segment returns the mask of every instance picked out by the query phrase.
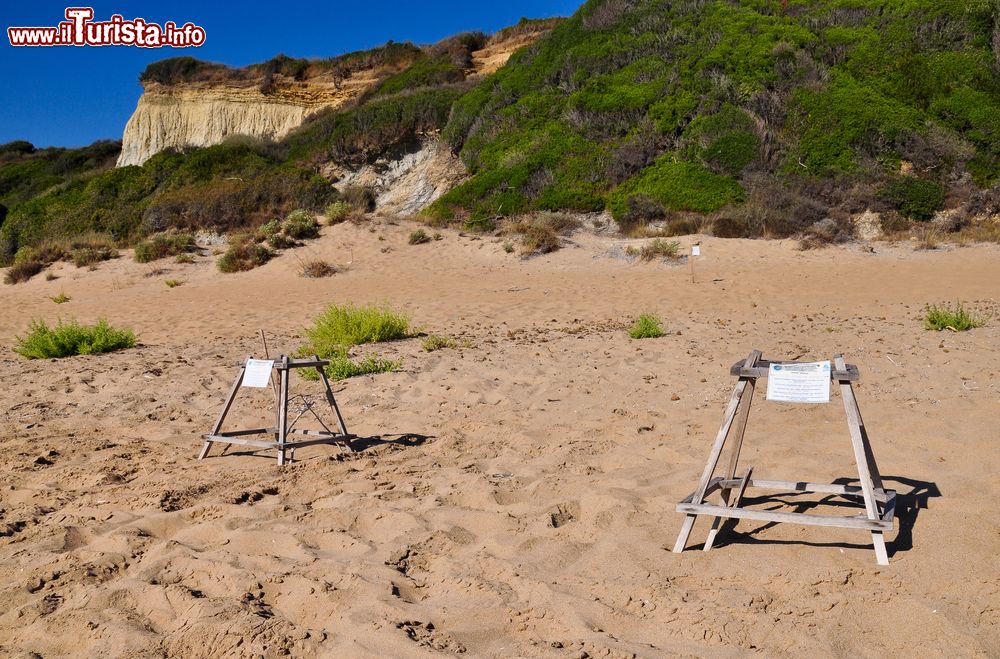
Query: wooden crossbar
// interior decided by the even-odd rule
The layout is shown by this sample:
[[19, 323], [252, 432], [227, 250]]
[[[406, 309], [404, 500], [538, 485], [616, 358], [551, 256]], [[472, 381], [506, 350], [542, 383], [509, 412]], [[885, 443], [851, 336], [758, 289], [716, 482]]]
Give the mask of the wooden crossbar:
[[[858, 485], [848, 485], [760, 479], [752, 478], [752, 467], [740, 478], [735, 477], [757, 378], [767, 377], [770, 365], [801, 363], [793, 361], [775, 361], [763, 359], [760, 351], [753, 350], [747, 358], [733, 365], [729, 372], [738, 378], [721, 426], [696, 490], [678, 503], [675, 510], [685, 515], [673, 551], [683, 552], [698, 515], [707, 515], [715, 517], [703, 550], [710, 550], [720, 529], [722, 519], [741, 519], [866, 530], [870, 531], [878, 565], [888, 565], [888, 557], [882, 532], [893, 529], [896, 499], [896, 492], [884, 489], [852, 386], [860, 377], [857, 366], [845, 363], [842, 355], [835, 356], [830, 378], [840, 386], [858, 473]], [[828, 494], [860, 497], [864, 504], [864, 514], [855, 517], [835, 516], [746, 508], [741, 504], [746, 490], [752, 487], [771, 490]], [[731, 438], [731, 448], [728, 466], [723, 476], [713, 476], [724, 448]], [[722, 500], [721, 504], [708, 503], [705, 498], [719, 491]]]

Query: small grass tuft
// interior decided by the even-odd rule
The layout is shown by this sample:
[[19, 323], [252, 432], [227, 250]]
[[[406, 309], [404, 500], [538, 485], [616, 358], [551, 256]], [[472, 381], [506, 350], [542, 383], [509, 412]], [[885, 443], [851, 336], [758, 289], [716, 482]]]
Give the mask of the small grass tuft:
[[[402, 362], [397, 360], [390, 360], [372, 356], [356, 361], [350, 359], [348, 355], [346, 353], [329, 357], [330, 363], [324, 370], [329, 378], [339, 380], [357, 376], [364, 375], [398, 371], [402, 367]], [[315, 371], [305, 371], [315, 376]]]
[[164, 281], [168, 288], [174, 288], [182, 285], [184, 282], [180, 280], [172, 279], [168, 279]]
[[645, 261], [650, 261], [659, 258], [663, 258], [676, 259], [680, 257], [680, 243], [677, 241], [669, 241], [657, 238], [650, 242], [643, 245], [639, 251], [639, 257]]
[[456, 341], [449, 337], [432, 334], [430, 334], [423, 339], [421, 344], [424, 350], [428, 352], [431, 352], [442, 349], [455, 347], [458, 345]]
[[18, 354], [29, 359], [50, 358], [61, 358], [69, 356], [104, 353], [134, 347], [136, 343], [136, 335], [131, 329], [117, 329], [109, 325], [106, 320], [102, 319], [94, 325], [82, 325], [75, 321], [65, 323], [61, 321], [53, 328], [48, 327], [43, 320], [32, 321], [26, 337], [17, 337], [13, 350]]
[[422, 229], [418, 229], [410, 233], [408, 240], [409, 245], [415, 245], [427, 243], [433, 239]]
[[662, 322], [658, 316], [650, 313], [643, 313], [637, 319], [629, 331], [629, 336], [634, 339], [655, 338], [663, 336]]
[[71, 297], [67, 295], [63, 292], [62, 292], [57, 295], [50, 298], [54, 303], [58, 304], [62, 304], [67, 302], [71, 300]]
[[188, 253], [178, 254], [175, 260], [176, 263], [181, 264], [191, 264], [195, 262], [195, 258], [193, 254]]
[[984, 320], [966, 310], [961, 303], [956, 303], [955, 307], [945, 306], [929, 305], [925, 308], [924, 327], [928, 330], [941, 331], [947, 329], [954, 331], [965, 331], [984, 325]]
[[322, 278], [330, 276], [337, 272], [337, 268], [331, 264], [325, 261], [316, 259], [303, 263], [300, 270], [300, 276], [308, 278]]

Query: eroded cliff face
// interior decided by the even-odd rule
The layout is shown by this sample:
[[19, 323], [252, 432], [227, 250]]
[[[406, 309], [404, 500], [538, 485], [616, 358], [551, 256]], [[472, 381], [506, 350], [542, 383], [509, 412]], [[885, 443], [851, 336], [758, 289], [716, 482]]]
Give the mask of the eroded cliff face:
[[[218, 144], [231, 136], [240, 135], [269, 140], [279, 140], [300, 125], [307, 116], [321, 109], [342, 106], [375, 87], [381, 79], [393, 71], [382, 69], [368, 69], [354, 72], [345, 80], [323, 75], [302, 81], [281, 78], [265, 95], [258, 81], [199, 82], [164, 85], [153, 82], [145, 84], [136, 109], [126, 125], [122, 140], [122, 149], [117, 166], [139, 165], [166, 148], [201, 147]], [[507, 37], [491, 39], [484, 48], [472, 53], [472, 66], [465, 74], [470, 77], [489, 75], [504, 65], [514, 51], [535, 41], [549, 31], [548, 26], [524, 32], [516, 32]]]
[[165, 86], [153, 83], [146, 86], [135, 111], [125, 127], [118, 166], [139, 165], [158, 152], [171, 147], [201, 147], [217, 144], [235, 134], [270, 140], [280, 139], [302, 123], [306, 116], [326, 107], [337, 107], [359, 95], [370, 81], [362, 79], [338, 86], [332, 83], [312, 82], [286, 87], [266, 95], [255, 85], [210, 84], [200, 83]]

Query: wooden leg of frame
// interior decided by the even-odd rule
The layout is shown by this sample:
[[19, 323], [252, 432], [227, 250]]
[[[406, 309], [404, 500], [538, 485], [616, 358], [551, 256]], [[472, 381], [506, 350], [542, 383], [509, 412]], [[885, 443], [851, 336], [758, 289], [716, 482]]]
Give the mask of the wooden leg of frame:
[[696, 515], [690, 514], [685, 516], [685, 517], [673, 549], [673, 553], [680, 553], [684, 550], [696, 519]]
[[883, 534], [881, 531], [871, 531], [872, 538], [878, 565], [889, 565], [887, 550]]
[[[210, 434], [215, 435], [220, 432], [225, 419], [232, 405], [240, 387], [244, 376], [246, 365], [245, 361], [228, 393], [223, 407], [214, 425]], [[204, 459], [208, 454], [211, 448], [212, 442], [206, 440], [198, 459]], [[248, 356], [247, 359], [252, 358]]]

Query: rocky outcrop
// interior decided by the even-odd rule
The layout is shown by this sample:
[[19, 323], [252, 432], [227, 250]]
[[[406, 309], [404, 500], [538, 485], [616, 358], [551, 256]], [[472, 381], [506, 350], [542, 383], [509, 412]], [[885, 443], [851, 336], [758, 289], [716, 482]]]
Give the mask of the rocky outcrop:
[[380, 159], [369, 165], [356, 169], [346, 169], [333, 164], [328, 165], [324, 172], [327, 177], [336, 180], [335, 187], [341, 190], [349, 186], [366, 186], [374, 192], [377, 212], [383, 214], [409, 215], [418, 213], [443, 194], [461, 182], [467, 175], [466, 169], [460, 159], [444, 144], [435, 137], [429, 136], [394, 154]]

